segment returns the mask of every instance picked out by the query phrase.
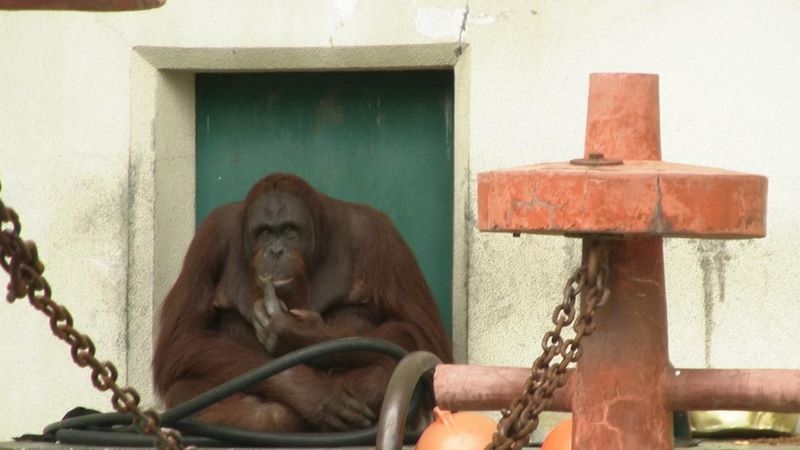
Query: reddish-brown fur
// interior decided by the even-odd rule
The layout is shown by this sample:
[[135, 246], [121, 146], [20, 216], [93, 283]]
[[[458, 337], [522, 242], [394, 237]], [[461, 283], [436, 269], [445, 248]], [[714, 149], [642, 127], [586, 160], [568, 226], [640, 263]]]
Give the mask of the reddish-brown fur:
[[[153, 362], [155, 387], [167, 406], [173, 406], [271, 360], [275, 355], [268, 354], [257, 338], [249, 319], [259, 291], [247, 253], [243, 223], [248, 206], [258, 197], [278, 190], [302, 198], [310, 213], [317, 238], [313, 261], [305, 261], [307, 284], [303, 284], [310, 314], [318, 313], [324, 322], [306, 321], [287, 313], [274, 320], [281, 353], [338, 337], [365, 336], [389, 340], [410, 351], [427, 349], [447, 362], [452, 361], [451, 348], [430, 291], [410, 249], [386, 215], [366, 206], [340, 201], [317, 192], [297, 176], [276, 173], [257, 182], [243, 203], [229, 204], [214, 210], [200, 227], [187, 252], [182, 271], [162, 306], [159, 331]], [[346, 354], [329, 359], [319, 366], [298, 366], [207, 409], [198, 416], [202, 420], [264, 431], [295, 431], [319, 428], [326, 408], [335, 408], [343, 392], [378, 412], [388, 378], [396, 362], [369, 354]]]

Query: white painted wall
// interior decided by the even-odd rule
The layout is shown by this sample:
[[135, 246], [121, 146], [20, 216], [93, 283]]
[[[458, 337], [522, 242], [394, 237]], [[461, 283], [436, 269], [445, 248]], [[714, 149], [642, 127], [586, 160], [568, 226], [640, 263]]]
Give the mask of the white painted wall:
[[[190, 68], [338, 67], [415, 67], [413, 55], [436, 43], [464, 50], [449, 63], [456, 71], [456, 154], [461, 156], [457, 169], [456, 270], [467, 274], [456, 288], [460, 354], [472, 363], [528, 366], [568, 271], [579, 262], [578, 244], [566, 238], [480, 234], [474, 228], [474, 179], [477, 172], [529, 163], [570, 159], [582, 153], [588, 74], [604, 70], [660, 73], [663, 159], [765, 174], [770, 180], [768, 238], [733, 242], [667, 240], [666, 249], [672, 361], [679, 367], [800, 367], [800, 352], [795, 351], [800, 306], [792, 283], [800, 274], [793, 257], [800, 249], [797, 236], [799, 203], [796, 148], [800, 138], [800, 83], [800, 3], [793, 1], [527, 1], [501, 0], [335, 1], [243, 0], [235, 3], [206, 0], [170, 0], [158, 11], [115, 14], [48, 12], [1, 12], [0, 21], [0, 197], [22, 215], [25, 236], [38, 241], [57, 300], [71, 308], [78, 327], [95, 338], [100, 358], [113, 360], [151, 402], [146, 354], [156, 288], [153, 267], [180, 259], [181, 250], [160, 257], [152, 242], [175, 232], [165, 216], [162, 237], [144, 234], [161, 200], [152, 166], [135, 159], [157, 150], [156, 135], [185, 144], [192, 134], [163, 118], [155, 123], [162, 93], [140, 91], [175, 83], [179, 101], [189, 76], [148, 81], [164, 64]], [[109, 410], [108, 396], [93, 391], [87, 371], [73, 367], [66, 345], [50, 335], [42, 315], [21, 302], [0, 307], [0, 440], [42, 427], [76, 404]], [[146, 62], [132, 48], [143, 47], [266, 49], [251, 59], [240, 52], [187, 50], [157, 53], [168, 61]], [[386, 46], [354, 53], [338, 52], [338, 48]], [[297, 52], [281, 53], [276, 48], [298, 48]], [[189, 237], [175, 236], [179, 248]], [[180, 171], [184, 185], [192, 176]]]

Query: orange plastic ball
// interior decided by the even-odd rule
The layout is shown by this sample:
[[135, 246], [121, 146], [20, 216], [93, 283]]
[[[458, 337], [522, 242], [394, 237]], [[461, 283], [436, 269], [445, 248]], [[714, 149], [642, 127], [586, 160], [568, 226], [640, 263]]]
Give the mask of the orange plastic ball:
[[427, 427], [420, 437], [415, 448], [417, 450], [479, 450], [485, 448], [491, 441], [497, 425], [493, 420], [480, 414], [468, 412], [461, 412], [451, 413], [450, 411], [442, 410], [437, 407], [434, 411], [435, 420]]
[[544, 450], [571, 450], [572, 438], [572, 419], [568, 419], [561, 422], [554, 428], [548, 434], [544, 440], [541, 449]]

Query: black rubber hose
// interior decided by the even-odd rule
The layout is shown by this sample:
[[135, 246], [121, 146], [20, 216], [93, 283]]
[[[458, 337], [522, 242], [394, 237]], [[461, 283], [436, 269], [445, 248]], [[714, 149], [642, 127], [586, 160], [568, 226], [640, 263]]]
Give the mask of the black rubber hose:
[[115, 425], [130, 425], [134, 417], [128, 413], [95, 413], [71, 418], [52, 423], [46, 426], [43, 431], [43, 435], [52, 434], [61, 429], [81, 429], [89, 427], [107, 427]]
[[[322, 447], [364, 445], [374, 445], [377, 427], [348, 432], [326, 433], [266, 433], [243, 430], [237, 428], [201, 423], [185, 418], [232, 394], [289, 368], [312, 361], [321, 356], [339, 352], [358, 351], [377, 352], [399, 360], [408, 352], [395, 344], [378, 339], [354, 337], [336, 340], [310, 346], [275, 359], [261, 367], [248, 372], [164, 412], [161, 416], [162, 424], [211, 439], [204, 440], [202, 446], [212, 446], [213, 441], [225, 441], [220, 445], [269, 446], [313, 446]], [[133, 433], [101, 432], [70, 429], [116, 425], [130, 425], [132, 418], [131, 414], [108, 413], [89, 415], [68, 419], [48, 425], [43, 432], [54, 435], [59, 442], [74, 444], [117, 446], [151, 446], [154, 438]], [[413, 442], [418, 438], [419, 432], [404, 433], [404, 442]], [[421, 395], [414, 395], [412, 411], [419, 405]], [[121, 443], [116, 443], [115, 437], [119, 437]]]
[[384, 354], [398, 360], [402, 359], [407, 353], [402, 347], [387, 341], [369, 338], [354, 337], [330, 341], [310, 346], [285, 355], [275, 359], [259, 368], [250, 371], [168, 410], [161, 415], [162, 424], [169, 427], [177, 421], [201, 410], [226, 397], [264, 380], [278, 373], [298, 365], [310, 362], [321, 356], [336, 353], [356, 351], [369, 351]]
[[402, 446], [410, 401], [419, 384], [419, 380], [430, 373], [441, 361], [436, 355], [425, 351], [417, 351], [409, 354], [400, 361], [393, 372], [386, 389], [379, 418], [378, 433], [376, 440], [376, 450], [399, 450]]
[[[241, 446], [264, 447], [306, 447], [315, 448], [361, 446], [371, 446], [375, 445], [378, 427], [374, 426], [366, 429], [344, 432], [277, 433], [267, 433], [250, 431], [229, 427], [203, 423], [194, 421], [181, 421], [178, 426], [182, 430], [206, 437], [227, 442], [234, 442]], [[403, 434], [403, 441], [408, 444], [415, 443], [422, 431], [410, 431]]]
[[[259, 368], [250, 371], [164, 412], [161, 416], [162, 425], [169, 426], [175, 422], [203, 409], [224, 398], [278, 373], [298, 365], [310, 362], [322, 355], [351, 351], [368, 351], [381, 353], [398, 360], [402, 359], [407, 353], [404, 349], [392, 343], [378, 339], [353, 337], [335, 340], [307, 347], [275, 359]], [[59, 429], [68, 428], [84, 428], [88, 426], [105, 426], [130, 424], [133, 416], [127, 413], [98, 413], [67, 419], [48, 425], [44, 430], [45, 434], [52, 433]]]

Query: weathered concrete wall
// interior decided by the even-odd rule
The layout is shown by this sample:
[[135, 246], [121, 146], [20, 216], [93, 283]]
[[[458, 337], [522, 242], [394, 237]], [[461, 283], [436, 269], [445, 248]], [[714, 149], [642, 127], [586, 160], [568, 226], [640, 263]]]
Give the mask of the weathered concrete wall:
[[[800, 60], [793, 56], [799, 43], [800, 5], [785, 2], [549, 2], [500, 4], [470, 1], [470, 17], [489, 24], [469, 26], [466, 35], [473, 64], [503, 70], [473, 70], [470, 124], [470, 174], [495, 168], [572, 158], [582, 153], [589, 72], [621, 71], [660, 73], [663, 159], [758, 173], [769, 176], [768, 238], [756, 241], [667, 240], [665, 245], [671, 357], [677, 367], [800, 367], [800, 354], [793, 347], [800, 337], [794, 325], [800, 317], [790, 280], [799, 274], [792, 256], [798, 251], [796, 178], [793, 173], [799, 160], [792, 147], [800, 135], [800, 118], [790, 111], [800, 98], [800, 87], [794, 81]], [[579, 243], [569, 239], [534, 236], [513, 237], [473, 233], [470, 246], [468, 349], [471, 362], [490, 364], [520, 363], [533, 359], [566, 276], [579, 260]]]
[[[606, 70], [660, 73], [663, 159], [759, 173], [770, 178], [768, 238], [733, 242], [668, 240], [666, 246], [671, 348], [675, 365], [694, 367], [800, 367], [800, 353], [794, 351], [800, 314], [791, 283], [800, 273], [792, 257], [800, 246], [796, 234], [799, 207], [795, 146], [800, 140], [800, 88], [795, 79], [800, 70], [800, 5], [792, 1], [555, 1], [429, 0], [385, 2], [244, 0], [232, 5], [212, 0], [169, 0], [164, 8], [146, 12], [110, 14], [35, 12], [0, 12], [0, 196], [23, 216], [25, 236], [37, 240], [57, 297], [73, 311], [77, 326], [94, 337], [100, 358], [113, 360], [150, 401], [148, 358], [154, 307], [174, 274], [188, 238], [185, 225], [191, 204], [168, 216], [169, 206], [183, 200], [194, 179], [186, 165], [191, 161], [191, 71], [205, 70], [333, 69], [453, 66], [456, 74], [456, 340], [460, 356], [478, 364], [529, 365], [567, 273], [580, 260], [577, 242], [565, 238], [479, 234], [474, 228], [474, 179], [477, 172], [528, 163], [569, 159], [582, 153], [588, 73]], [[23, 302], [0, 307], [0, 440], [42, 427], [76, 404], [109, 410], [108, 397], [92, 390], [87, 371], [73, 367], [65, 344], [49, 335], [46, 321]], [[181, 189], [172, 190], [162, 181], [173, 173]], [[454, 50], [450, 58], [440, 56], [442, 47]], [[140, 46], [177, 49], [135, 51]], [[167, 250], [155, 243], [174, 243]]]

